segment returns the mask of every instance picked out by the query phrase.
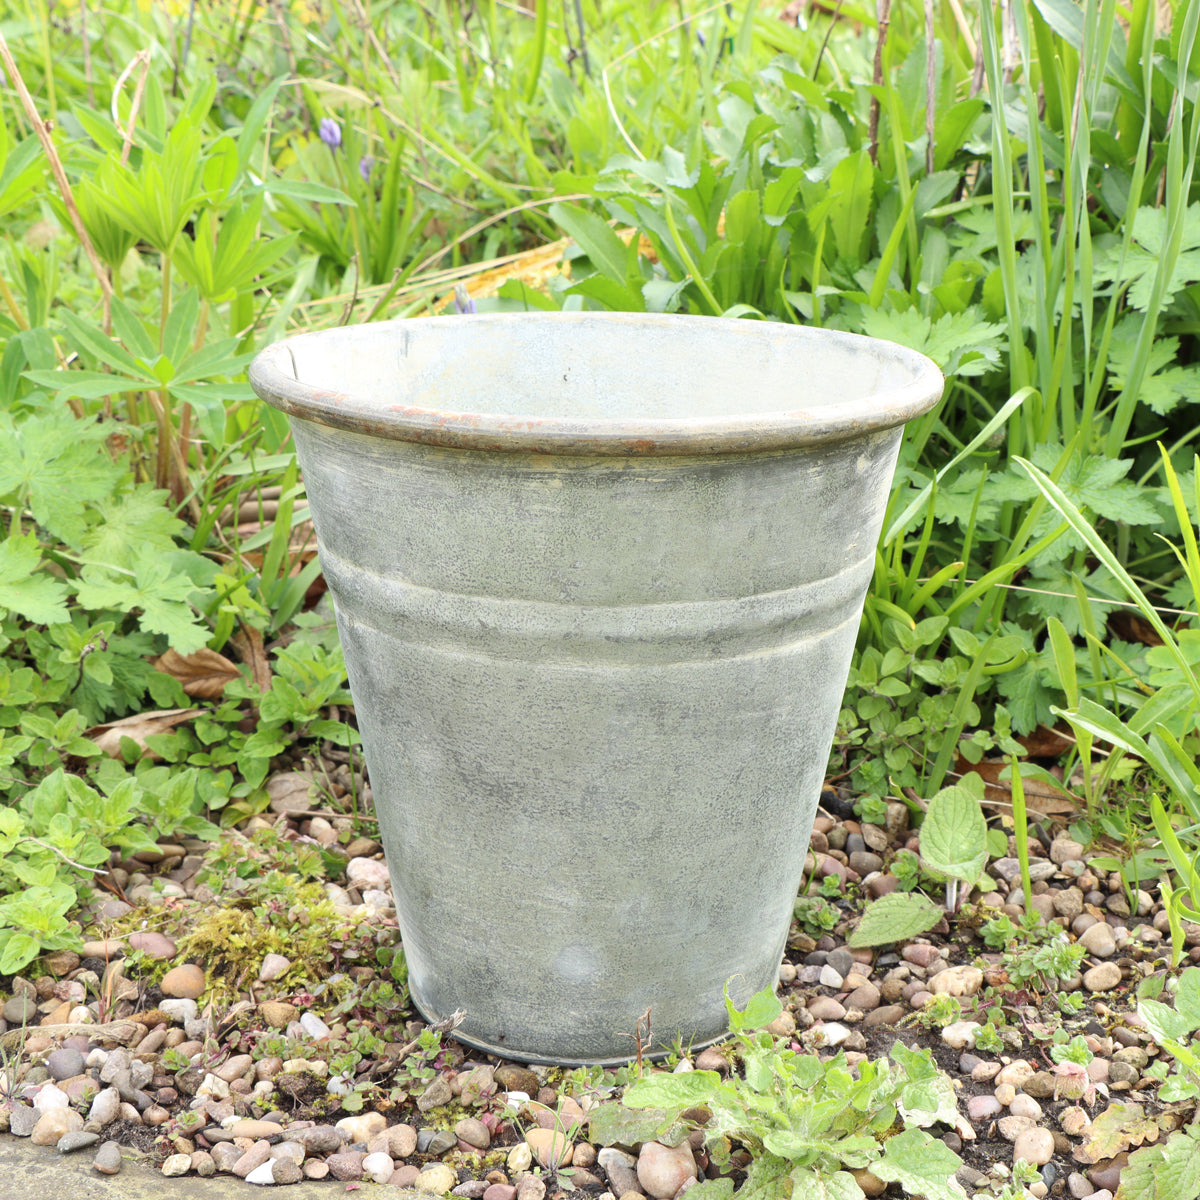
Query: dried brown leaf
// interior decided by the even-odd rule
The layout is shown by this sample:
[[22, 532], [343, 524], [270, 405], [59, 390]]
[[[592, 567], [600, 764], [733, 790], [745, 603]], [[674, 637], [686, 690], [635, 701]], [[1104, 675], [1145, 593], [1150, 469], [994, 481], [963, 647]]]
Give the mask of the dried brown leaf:
[[220, 699], [228, 683], [239, 678], [240, 674], [235, 664], [215, 651], [205, 648], [183, 656], [170, 648], [153, 663], [156, 669], [178, 680], [187, 695], [207, 700]]
[[[1000, 773], [1010, 765], [1007, 760], [984, 760], [974, 765], [960, 758], [955, 768], [960, 775], [975, 773], [983, 779], [985, 785], [983, 805], [1007, 813], [1012, 812], [1012, 794], [1010, 781], [1000, 779]], [[1042, 780], [1024, 778], [1023, 782], [1026, 805], [1029, 812], [1044, 816], [1073, 816], [1077, 810], [1076, 804], [1067, 792], [1053, 787]]]
[[261, 632], [251, 627], [245, 627], [230, 639], [230, 645], [239, 655], [244, 663], [250, 668], [253, 679], [260, 692], [265, 693], [271, 689], [271, 672]]
[[188, 709], [158, 710], [137, 714], [115, 721], [95, 726], [85, 731], [83, 735], [91, 740], [105, 753], [112, 757], [120, 757], [121, 738], [130, 738], [144, 751], [149, 750], [145, 739], [156, 734], [163, 733], [195, 716], [204, 714], [205, 709]]

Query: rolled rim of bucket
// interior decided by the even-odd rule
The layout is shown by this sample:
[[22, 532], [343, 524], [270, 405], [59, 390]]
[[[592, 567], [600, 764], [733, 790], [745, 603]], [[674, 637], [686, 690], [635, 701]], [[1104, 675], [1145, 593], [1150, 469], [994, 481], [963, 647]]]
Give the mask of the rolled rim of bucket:
[[[943, 376], [933, 361], [915, 351], [861, 335], [765, 321], [666, 314], [544, 312], [433, 317], [336, 328], [294, 336], [261, 350], [248, 369], [257, 395], [292, 417], [381, 438], [468, 450], [583, 455], [685, 455], [759, 452], [836, 442], [901, 425], [931, 409], [942, 394]], [[623, 362], [628, 386], [613, 382], [613, 356]], [[529, 399], [531, 378], [542, 380], [537, 398]], [[604, 358], [603, 370], [590, 369], [596, 357]]]

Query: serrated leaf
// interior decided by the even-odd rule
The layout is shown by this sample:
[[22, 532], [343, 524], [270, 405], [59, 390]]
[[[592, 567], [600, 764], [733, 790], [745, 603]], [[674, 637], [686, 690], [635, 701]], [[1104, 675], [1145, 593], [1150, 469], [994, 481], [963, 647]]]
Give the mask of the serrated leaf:
[[1178, 1042], [1186, 1038], [1193, 1028], [1188, 1019], [1174, 1009], [1155, 1000], [1145, 999], [1138, 1004], [1138, 1012], [1145, 1023], [1147, 1028], [1158, 1041], [1169, 1040]]
[[867, 906], [859, 925], [846, 941], [851, 949], [877, 946], [910, 939], [933, 928], [944, 915], [942, 908], [918, 893], [906, 893], [896, 892], [882, 897]]
[[866, 309], [862, 314], [862, 332], [914, 349], [929, 356], [947, 376], [978, 377], [998, 369], [1001, 361], [1001, 347], [1007, 335], [1004, 326], [983, 321], [979, 306], [972, 306], [960, 313], [947, 313], [935, 322], [914, 308], [898, 313], [880, 309]]
[[982, 777], [969, 773], [959, 784], [942, 789], [931, 799], [921, 830], [921, 858], [937, 873], [972, 885], [982, 873], [987, 859], [987, 828], [981, 805], [984, 789]]
[[37, 573], [42, 563], [41, 553], [36, 534], [31, 533], [8, 538], [0, 544], [0, 607], [15, 613], [35, 624], [51, 625], [65, 622], [69, 619], [66, 603], [68, 592], [64, 584], [48, 574]]
[[907, 1128], [885, 1141], [883, 1156], [870, 1167], [872, 1173], [882, 1180], [901, 1183], [909, 1194], [922, 1196], [927, 1200], [961, 1200], [966, 1195], [955, 1179], [955, 1174], [962, 1164], [960, 1158], [942, 1142], [920, 1129]]

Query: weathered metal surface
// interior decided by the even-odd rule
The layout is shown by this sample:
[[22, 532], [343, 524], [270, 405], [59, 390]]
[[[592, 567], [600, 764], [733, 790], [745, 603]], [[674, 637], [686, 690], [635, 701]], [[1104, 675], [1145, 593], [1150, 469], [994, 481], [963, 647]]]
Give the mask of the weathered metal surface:
[[942, 380], [928, 360], [886, 344], [779, 325], [669, 317], [542, 315], [527, 317], [463, 317], [328, 331], [263, 351], [250, 376], [261, 396], [290, 412], [326, 576], [336, 605], [416, 1002], [431, 1020], [465, 1009], [456, 1037], [525, 1061], [594, 1062], [628, 1059], [637, 1019], [650, 1007], [656, 1046], [713, 1040], [725, 1030], [724, 984], [739, 1003], [774, 979], [786, 936], [905, 419], [935, 404]]

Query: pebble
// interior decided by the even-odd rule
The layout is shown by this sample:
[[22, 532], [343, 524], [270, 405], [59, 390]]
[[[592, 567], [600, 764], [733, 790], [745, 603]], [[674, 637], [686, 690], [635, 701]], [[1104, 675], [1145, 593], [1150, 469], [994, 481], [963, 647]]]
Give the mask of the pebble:
[[973, 1123], [978, 1123], [996, 1116], [1003, 1110], [999, 1101], [993, 1095], [981, 1094], [969, 1097], [967, 1104], [967, 1117]]
[[982, 969], [969, 965], [962, 965], [947, 968], [931, 978], [929, 990], [935, 995], [947, 995], [955, 997], [971, 996], [977, 994], [983, 985], [984, 978]]
[[129, 947], [142, 953], [151, 959], [160, 960], [169, 960], [177, 954], [177, 944], [169, 937], [156, 931], [137, 931], [129, 935], [127, 940]]
[[386, 1116], [377, 1112], [367, 1112], [343, 1118], [336, 1122], [335, 1128], [345, 1131], [348, 1141], [352, 1143], [360, 1142], [367, 1144], [377, 1135], [383, 1132], [387, 1126]]
[[675, 1147], [667, 1147], [654, 1140], [643, 1144], [637, 1160], [637, 1178], [646, 1194], [659, 1200], [668, 1200], [676, 1195], [684, 1184], [696, 1178], [696, 1165], [691, 1147], [686, 1141]]
[[205, 982], [205, 974], [202, 968], [195, 964], [186, 964], [171, 969], [164, 976], [160, 985], [164, 997], [196, 1000], [203, 993]]
[[61, 1138], [66, 1134], [80, 1131], [84, 1123], [82, 1115], [72, 1109], [56, 1108], [43, 1112], [31, 1131], [30, 1138], [32, 1144], [46, 1146], [56, 1146]]
[[47, 1058], [46, 1063], [51, 1079], [58, 1081], [66, 1080], [81, 1074], [84, 1069], [84, 1057], [77, 1049], [69, 1048], [63, 1048], [51, 1052]]
[[565, 1134], [553, 1129], [538, 1128], [527, 1130], [525, 1140], [533, 1156], [541, 1166], [549, 1170], [554, 1170], [561, 1166], [569, 1165], [571, 1161], [572, 1146]]
[[395, 1167], [394, 1162], [388, 1154], [381, 1152], [373, 1152], [367, 1154], [362, 1163], [364, 1177], [369, 1178], [379, 1184], [389, 1183]]
[[961, 1050], [975, 1045], [976, 1034], [983, 1027], [979, 1022], [968, 1020], [959, 1020], [948, 1025], [942, 1030], [941, 1037], [943, 1042], [950, 1047]]
[[346, 869], [346, 876], [349, 883], [359, 888], [390, 888], [390, 877], [387, 865], [384, 861], [375, 859], [358, 857], [349, 859]]
[[187, 1174], [191, 1167], [190, 1155], [182, 1154], [175, 1154], [167, 1157], [162, 1165], [161, 1172], [165, 1177], [178, 1177]]
[[[1083, 988], [1092, 993], [1112, 990], [1120, 984], [1122, 976], [1121, 968], [1114, 962], [1103, 962], [1086, 971], [1083, 976]], [[1093, 929], [1101, 927], [1094, 925]]]
[[1114, 929], [1105, 922], [1097, 922], [1086, 929], [1079, 936], [1079, 943], [1084, 946], [1089, 954], [1098, 958], [1108, 958], [1116, 952], [1116, 941]]
[[65, 1133], [57, 1144], [56, 1148], [60, 1154], [66, 1154], [95, 1145], [99, 1140], [100, 1134], [81, 1130]]
[[446, 1163], [436, 1162], [424, 1168], [417, 1177], [413, 1185], [418, 1191], [433, 1195], [447, 1195], [458, 1182], [456, 1173]]
[[93, 1169], [102, 1174], [113, 1175], [119, 1173], [123, 1164], [121, 1148], [119, 1144], [111, 1140], [101, 1145], [97, 1152], [93, 1161]]
[[291, 969], [292, 964], [291, 960], [284, 956], [276, 953], [268, 953], [264, 958], [258, 974], [259, 982], [270, 982], [279, 978]]

